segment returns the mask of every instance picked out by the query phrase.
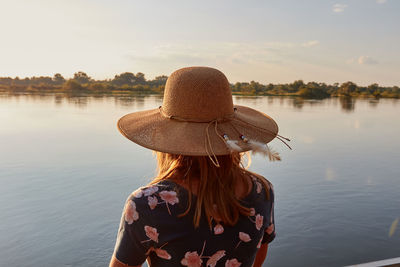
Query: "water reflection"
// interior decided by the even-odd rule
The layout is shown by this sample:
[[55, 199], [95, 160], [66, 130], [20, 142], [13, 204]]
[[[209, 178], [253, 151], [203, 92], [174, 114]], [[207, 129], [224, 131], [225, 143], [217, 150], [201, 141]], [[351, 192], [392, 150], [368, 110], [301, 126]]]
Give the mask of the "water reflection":
[[[163, 95], [128, 95], [124, 94], [120, 95], [100, 94], [96, 94], [68, 93], [32, 93], [28, 94], [24, 93], [20, 93], [0, 92], [0, 98], [17, 101], [22, 97], [33, 102], [53, 101], [56, 106], [61, 106], [64, 102], [72, 104], [79, 108], [86, 108], [91, 101], [101, 101], [113, 99], [115, 105], [129, 108], [134, 107], [138, 109], [143, 109], [149, 98], [153, 99], [154, 103], [158, 104], [162, 103]], [[351, 113], [355, 111], [356, 102], [361, 101], [366, 101], [370, 107], [376, 108], [381, 101], [379, 98], [371, 99], [360, 99], [349, 97], [344, 97], [320, 99], [308, 99], [297, 97], [273, 96], [240, 96], [234, 95], [234, 101], [240, 105], [244, 103], [250, 106], [256, 106], [261, 102], [266, 103], [271, 106], [278, 101], [280, 107], [290, 106], [299, 111], [306, 107], [321, 106], [331, 105], [335, 106], [339, 104], [342, 111], [346, 113]], [[394, 105], [398, 105], [398, 99], [386, 99], [384, 100], [391, 103]]]
[[63, 96], [61, 95], [55, 95], [54, 100], [55, 105], [57, 106], [61, 106], [63, 102]]
[[368, 100], [370, 101], [368, 102], [370, 107], [375, 108], [378, 106], [379, 100], [380, 99], [370, 99], [372, 100]]
[[350, 97], [340, 97], [339, 100], [343, 111], [348, 112], [353, 112], [355, 108], [355, 99]]
[[142, 110], [143, 106], [144, 108], [145, 96], [115, 96], [114, 99], [115, 104], [121, 106], [126, 107], [130, 107], [135, 106]]
[[251, 106], [253, 106], [257, 104], [261, 98], [262, 97], [256, 96], [234, 96], [234, 98], [239, 104], [242, 103], [250, 103]]
[[81, 108], [85, 108], [90, 100], [90, 98], [85, 96], [74, 96], [66, 98], [68, 103], [71, 103], [75, 105], [76, 107]]
[[292, 101], [293, 107], [294, 107], [298, 109], [302, 109], [303, 106], [305, 101], [303, 98], [297, 98], [293, 99], [293, 103]]

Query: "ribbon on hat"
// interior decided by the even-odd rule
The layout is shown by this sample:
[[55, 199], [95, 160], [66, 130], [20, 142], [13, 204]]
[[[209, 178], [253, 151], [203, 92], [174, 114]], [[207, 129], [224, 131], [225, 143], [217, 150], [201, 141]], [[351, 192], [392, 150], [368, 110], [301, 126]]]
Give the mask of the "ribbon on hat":
[[[293, 149], [283, 140], [290, 141], [289, 139], [271, 131], [251, 124], [236, 117], [235, 118], [235, 114], [236, 108], [234, 108], [234, 112], [225, 116], [211, 120], [201, 120], [189, 118], [185, 118], [177, 116], [167, 114], [162, 110], [162, 106], [159, 106], [159, 111], [162, 116], [169, 119], [172, 119], [184, 122], [203, 123], [208, 123], [205, 129], [205, 149], [210, 160], [216, 167], [220, 167], [218, 159], [213, 149], [209, 133], [209, 127], [214, 123], [214, 130], [217, 136], [224, 142], [227, 147], [231, 152], [236, 151], [238, 152], [243, 149], [238, 145], [238, 141], [233, 140], [229, 139], [228, 134], [220, 134], [218, 130], [218, 122], [223, 122], [232, 120], [236, 120], [261, 130], [266, 131], [273, 135], [274, 135], [290, 149]], [[280, 160], [280, 157], [278, 153], [271, 150], [268, 145], [263, 143], [252, 140], [248, 140], [243, 134], [241, 134], [233, 124], [230, 124], [234, 130], [238, 133], [241, 140], [249, 146], [254, 153], [261, 153], [268, 156], [271, 161]]]

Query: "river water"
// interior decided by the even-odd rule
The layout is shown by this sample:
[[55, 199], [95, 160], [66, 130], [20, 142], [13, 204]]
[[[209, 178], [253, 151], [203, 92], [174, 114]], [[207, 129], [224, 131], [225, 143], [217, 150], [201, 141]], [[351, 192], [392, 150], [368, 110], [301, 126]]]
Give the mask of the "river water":
[[[154, 175], [155, 160], [151, 152], [131, 142], [119, 134], [116, 125], [117, 118], [129, 112], [158, 107], [163, 99], [158, 96], [134, 97], [66, 97], [58, 95], [13, 95], [1, 94], [0, 99], [0, 266], [107, 266], [112, 253], [124, 201], [131, 191], [148, 182]], [[341, 266], [400, 256], [400, 225], [390, 237], [389, 231], [392, 224], [400, 215], [400, 101], [391, 99], [369, 100], [358, 100], [331, 98], [324, 100], [304, 100], [274, 97], [234, 97], [234, 103], [252, 107], [267, 113], [278, 122], [281, 134], [291, 138], [292, 152], [279, 142], [273, 141], [271, 146], [282, 154], [283, 162], [269, 162], [255, 155], [250, 169], [266, 176], [274, 185], [276, 196], [275, 214], [277, 237], [270, 247], [265, 266]]]

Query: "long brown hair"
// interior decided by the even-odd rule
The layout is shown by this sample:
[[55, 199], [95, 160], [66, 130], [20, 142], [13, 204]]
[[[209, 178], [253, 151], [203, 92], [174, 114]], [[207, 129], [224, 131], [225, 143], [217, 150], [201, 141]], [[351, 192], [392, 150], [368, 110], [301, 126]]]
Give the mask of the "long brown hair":
[[[242, 205], [236, 194], [237, 185], [243, 185], [244, 192], [249, 192], [250, 188], [249, 181], [250, 174], [258, 178], [264, 187], [267, 193], [266, 197], [269, 198], [269, 182], [261, 176], [247, 170], [242, 164], [242, 154], [236, 153], [225, 155], [217, 156], [220, 167], [216, 167], [207, 156], [188, 156], [159, 152], [155, 152], [157, 157], [158, 168], [158, 174], [150, 184], [155, 184], [161, 181], [169, 179], [185, 186], [189, 189], [189, 198], [187, 208], [180, 216], [184, 216], [188, 214], [191, 208], [192, 202], [192, 193], [196, 195], [197, 199], [193, 221], [195, 228], [199, 225], [203, 210], [210, 226], [213, 219], [228, 225], [233, 225], [237, 223], [240, 213], [246, 216], [250, 215], [250, 209]], [[195, 188], [193, 183], [197, 183], [197, 188], [193, 193], [191, 189]]]

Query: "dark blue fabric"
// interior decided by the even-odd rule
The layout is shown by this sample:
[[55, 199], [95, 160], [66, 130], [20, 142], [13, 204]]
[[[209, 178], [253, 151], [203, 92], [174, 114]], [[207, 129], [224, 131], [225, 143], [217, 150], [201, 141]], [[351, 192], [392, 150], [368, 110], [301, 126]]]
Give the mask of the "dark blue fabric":
[[213, 220], [211, 230], [205, 217], [203, 215], [199, 227], [195, 229], [193, 225], [194, 206], [197, 198], [193, 197], [192, 208], [188, 215], [181, 217], [177, 216], [186, 210], [188, 202], [188, 191], [181, 186], [171, 181], [164, 181], [150, 187], [141, 188], [131, 194], [127, 200], [121, 220], [115, 251], [115, 255], [118, 260], [131, 266], [140, 265], [149, 257], [152, 266], [194, 266], [208, 266], [249, 267], [253, 264], [257, 250], [261, 243], [271, 242], [275, 237], [275, 232], [273, 211], [274, 195], [272, 184], [269, 189], [270, 199], [266, 200], [266, 192], [257, 178], [253, 177], [253, 187], [251, 193], [242, 200], [243, 205], [254, 209], [254, 216], [240, 216], [238, 223], [233, 226], [228, 226]]

